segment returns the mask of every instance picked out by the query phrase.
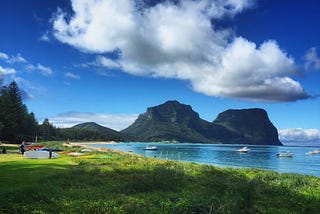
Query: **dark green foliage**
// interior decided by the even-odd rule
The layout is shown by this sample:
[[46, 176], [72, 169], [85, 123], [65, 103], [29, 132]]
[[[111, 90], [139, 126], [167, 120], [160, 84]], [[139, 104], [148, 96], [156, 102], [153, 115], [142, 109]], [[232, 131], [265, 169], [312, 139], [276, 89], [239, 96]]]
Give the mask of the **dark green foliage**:
[[13, 143], [19, 142], [23, 140], [32, 141], [36, 132], [37, 127], [37, 123], [35, 117], [33, 113], [29, 113], [25, 104], [23, 104], [21, 95], [22, 93], [15, 82], [13, 82], [8, 86], [3, 86], [1, 90], [0, 97], [0, 141], [7, 141]]
[[76, 125], [70, 128], [58, 129], [57, 130], [56, 140], [66, 140], [64, 139], [77, 140], [97, 141], [101, 140], [102, 141], [127, 141], [127, 137], [126, 135], [114, 130], [102, 126], [92, 122], [87, 122], [89, 123], [84, 123]]
[[128, 137], [125, 135], [114, 130], [106, 128], [94, 123], [79, 124], [79, 125], [71, 128], [63, 129], [57, 128], [52, 125], [47, 118], [39, 125], [36, 120], [33, 112], [29, 113], [25, 104], [23, 104], [22, 95], [22, 91], [18, 88], [17, 83], [13, 82], [8, 86], [4, 86], [1, 88], [0, 99], [0, 141], [15, 143], [19, 143], [23, 140], [32, 142], [36, 140], [40, 141], [59, 140], [67, 140], [67, 139], [79, 141], [89, 140], [94, 141], [100, 140], [107, 141], [128, 141]]
[[237, 143], [250, 144], [282, 145], [278, 139], [278, 134], [276, 129], [269, 120], [265, 111], [261, 109], [227, 110], [229, 111], [221, 113], [215, 121], [211, 123], [200, 118], [198, 114], [192, 110], [191, 106], [182, 104], [176, 101], [170, 101], [158, 106], [148, 108], [146, 113], [139, 115], [138, 119], [130, 126], [121, 132], [135, 137], [141, 141], [175, 141], [201, 143], [226, 143], [233, 144]]
[[55, 140], [56, 138], [57, 132], [55, 127], [51, 124], [47, 118], [46, 118], [40, 126], [39, 124], [38, 140], [41, 141]]
[[265, 110], [256, 108], [254, 109], [232, 110], [228, 110], [219, 114], [217, 118], [214, 121], [214, 123], [219, 124], [237, 133], [241, 134], [251, 141], [258, 144], [277, 145], [281, 145], [280, 140], [279, 142], [277, 130], [273, 125], [268, 118], [267, 112]]

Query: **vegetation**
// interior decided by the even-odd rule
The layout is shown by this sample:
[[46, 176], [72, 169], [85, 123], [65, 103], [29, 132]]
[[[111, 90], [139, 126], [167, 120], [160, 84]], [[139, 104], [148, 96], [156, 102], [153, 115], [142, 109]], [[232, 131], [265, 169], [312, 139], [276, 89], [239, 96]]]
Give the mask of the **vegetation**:
[[79, 140], [92, 141], [102, 140], [103, 141], [127, 141], [128, 139], [124, 134], [93, 123], [86, 123], [86, 126], [79, 125], [71, 128], [62, 129], [54, 127], [47, 118], [40, 124], [36, 121], [34, 113], [29, 113], [25, 104], [23, 104], [23, 98], [26, 93], [20, 90], [16, 82], [12, 82], [11, 84], [2, 87], [0, 93], [0, 142], [19, 143], [23, 140], [31, 142], [35, 141], [36, 137], [38, 141], [59, 140], [65, 140], [69, 139], [75, 141]]
[[[168, 161], [109, 151], [107, 155], [112, 158], [98, 159], [88, 159], [70, 156], [63, 154], [57, 159], [38, 160], [21, 158], [18, 154], [0, 155], [0, 213], [140, 213], [255, 213], [317, 213], [320, 209], [320, 178], [291, 174], [279, 174], [275, 172], [251, 169], [238, 169], [222, 168], [192, 163], [184, 163], [173, 161]], [[80, 147], [70, 148], [62, 147], [61, 143], [48, 143], [46, 146], [59, 147], [65, 150], [80, 151]], [[8, 151], [14, 151], [14, 148], [9, 148]]]
[[228, 110], [220, 114], [215, 121], [211, 122], [206, 121], [200, 118], [198, 114], [188, 105], [181, 104], [176, 101], [169, 101], [163, 104], [153, 107], [148, 108], [146, 113], [140, 115], [136, 121], [130, 126], [120, 132], [104, 127], [92, 122], [83, 123], [70, 128], [56, 128], [46, 119], [40, 124], [36, 121], [33, 112], [29, 113], [25, 104], [23, 104], [22, 95], [27, 93], [20, 90], [14, 81], [8, 86], [3, 86], [0, 95], [0, 141], [14, 143], [19, 143], [23, 140], [34, 142], [37, 137], [38, 141], [61, 140], [65, 141], [69, 139], [72, 141], [164, 141], [172, 141], [202, 143], [232, 143], [281, 145], [278, 136], [277, 130], [269, 120], [267, 114], [264, 110], [260, 109]]
[[200, 143], [229, 143], [233, 144], [237, 143], [244, 144], [269, 145], [282, 145], [278, 138], [278, 134], [277, 130], [270, 121], [265, 110], [261, 109], [228, 110], [219, 114], [219, 115], [215, 121], [211, 122], [206, 121], [200, 118], [198, 113], [193, 110], [190, 105], [186, 105], [182, 104], [177, 101], [169, 101], [165, 103], [154, 107], [148, 108], [146, 113], [140, 114], [137, 120], [129, 127], [121, 131], [123, 133], [134, 136], [138, 136], [139, 140], [148, 142], [153, 141], [174, 141]]
[[127, 139], [126, 135], [114, 130], [97, 124], [93, 122], [86, 122], [88, 123], [84, 123], [76, 125], [71, 128], [62, 129], [58, 129], [61, 136], [60, 138], [64, 139], [68, 138], [69, 139], [77, 139], [94, 141], [97, 140], [118, 141], [127, 141]]
[[0, 140], [5, 141], [12, 142], [16, 142], [20, 139], [28, 140], [33, 139], [37, 128], [37, 123], [35, 119], [35, 115], [31, 112], [29, 113], [25, 104], [23, 104], [22, 99], [23, 92], [20, 90], [15, 82], [13, 82], [7, 86], [3, 86], [0, 91]]

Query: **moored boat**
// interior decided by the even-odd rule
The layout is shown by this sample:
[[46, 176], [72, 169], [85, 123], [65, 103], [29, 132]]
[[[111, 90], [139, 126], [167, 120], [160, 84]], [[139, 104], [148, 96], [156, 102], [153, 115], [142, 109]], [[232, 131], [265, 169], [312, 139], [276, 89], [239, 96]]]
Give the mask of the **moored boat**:
[[277, 153], [277, 156], [280, 157], [293, 157], [293, 154], [290, 152], [280, 152], [282, 153]]
[[250, 151], [250, 149], [249, 148], [245, 146], [246, 147], [243, 147], [239, 149], [236, 150], [236, 152], [242, 153], [246, 153]]
[[310, 151], [305, 154], [311, 155], [320, 154], [320, 150], [319, 149], [315, 149], [315, 150]]
[[156, 150], [159, 149], [155, 146], [147, 146], [143, 149], [146, 150]]

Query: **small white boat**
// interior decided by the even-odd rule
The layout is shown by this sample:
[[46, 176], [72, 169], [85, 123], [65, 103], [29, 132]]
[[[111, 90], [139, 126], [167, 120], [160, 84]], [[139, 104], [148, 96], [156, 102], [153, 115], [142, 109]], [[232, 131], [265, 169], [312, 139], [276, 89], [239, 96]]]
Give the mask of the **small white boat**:
[[250, 149], [249, 148], [245, 146], [246, 147], [243, 147], [239, 149], [236, 150], [236, 152], [242, 153], [246, 153], [250, 151]]
[[293, 154], [290, 152], [283, 152], [281, 153], [277, 153], [277, 156], [280, 157], [293, 157]]
[[311, 155], [320, 154], [320, 150], [316, 149], [317, 150], [310, 151], [305, 154]]
[[31, 151], [26, 151], [24, 154], [25, 157], [35, 159], [43, 159], [58, 158], [59, 156], [58, 154], [54, 152], [44, 151], [39, 151], [29, 150]]
[[147, 146], [143, 149], [146, 150], [156, 150], [159, 149], [155, 146]]

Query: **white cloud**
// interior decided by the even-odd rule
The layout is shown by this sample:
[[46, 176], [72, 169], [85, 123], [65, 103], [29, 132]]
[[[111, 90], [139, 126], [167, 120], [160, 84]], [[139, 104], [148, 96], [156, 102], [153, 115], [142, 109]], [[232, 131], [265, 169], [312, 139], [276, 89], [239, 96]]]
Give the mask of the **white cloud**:
[[80, 76], [70, 72], [66, 72], [65, 75], [67, 77], [73, 79], [80, 79]]
[[0, 59], [5, 61], [5, 62], [10, 64], [21, 63], [28, 63], [28, 62], [24, 57], [23, 58], [19, 52], [16, 56], [9, 56], [8, 54], [1, 52], [0, 53]]
[[137, 119], [138, 115], [136, 114], [106, 114], [92, 113], [74, 112], [70, 112], [68, 113], [64, 113], [52, 118], [50, 118], [50, 122], [54, 125], [58, 127], [63, 128], [71, 127], [78, 124], [86, 122], [94, 122], [101, 125], [118, 131], [123, 129], [129, 126], [130, 125]]
[[[41, 74], [45, 76], [49, 76], [53, 74], [53, 72], [51, 68], [47, 66], [45, 66], [39, 63], [36, 65], [34, 65], [30, 63], [19, 53], [15, 56], [9, 56], [8, 54], [1, 52], [0, 53], [0, 59], [2, 59], [7, 63], [11, 65], [9, 66], [16, 67], [16, 64], [23, 63], [23, 65], [26, 69], [28, 71], [32, 71], [36, 70], [40, 71]], [[6, 68], [6, 70], [12, 72], [10, 73], [14, 73], [12, 71], [16, 69], [12, 68]], [[4, 73], [3, 71], [2, 73]]]
[[104, 67], [116, 69], [117, 68], [121, 68], [121, 66], [117, 61], [113, 60], [110, 59], [103, 56], [97, 56], [96, 60], [96, 64], [99, 66], [104, 66]]
[[22, 57], [20, 53], [19, 52], [16, 56], [12, 56], [7, 58], [7, 63], [13, 64], [16, 63], [28, 63], [26, 59]]
[[7, 54], [2, 52], [0, 52], [0, 59], [8, 60], [7, 59], [9, 58]]
[[41, 73], [42, 74], [45, 76], [49, 76], [53, 74], [51, 73], [53, 73], [51, 68], [46, 66], [44, 66], [38, 63], [37, 66], [37, 68]]
[[32, 71], [39, 71], [42, 75], [47, 76], [51, 76], [53, 73], [52, 69], [49, 67], [43, 65], [39, 63], [35, 66], [31, 64], [29, 64], [26, 66], [27, 70]]
[[309, 142], [319, 143], [320, 145], [320, 130], [318, 129], [305, 129], [297, 128], [294, 128], [290, 129], [284, 129], [278, 130], [279, 134], [279, 137], [280, 141], [287, 142], [299, 143], [303, 145], [305, 143], [311, 143]]
[[50, 41], [49, 32], [45, 32], [39, 39], [41, 41], [49, 42]]
[[13, 75], [17, 72], [16, 71], [14, 68], [2, 67], [0, 64], [0, 86], [2, 86], [2, 85], [5, 81], [6, 77], [9, 75]]
[[15, 74], [16, 72], [14, 68], [12, 68], [2, 67], [0, 64], [0, 76], [3, 75], [5, 76], [9, 74]]
[[294, 101], [300, 99], [304, 99], [308, 97], [299, 83], [290, 77], [296, 73], [294, 59], [281, 50], [276, 41], [266, 41], [258, 46], [244, 38], [234, 36], [235, 32], [230, 29], [218, 29], [215, 20], [224, 18], [226, 16], [232, 17], [254, 4], [252, 0], [233, 0], [221, 1], [203, 0], [195, 1], [187, 0], [174, 3], [167, 1], [149, 7], [145, 2], [143, 7], [138, 8], [134, 1], [129, 0], [81, 1], [72, 0], [74, 15], [66, 20], [67, 14], [59, 9], [53, 19], [53, 34], [59, 40], [85, 52], [99, 53], [117, 52], [120, 57], [115, 60], [100, 56], [96, 59], [99, 64], [111, 68], [120, 68], [124, 71], [135, 75], [139, 75], [180, 79], [189, 81], [195, 91], [211, 96], [220, 96], [272, 102], [277, 101]]
[[313, 47], [309, 49], [306, 54], [304, 58], [305, 58], [306, 63], [305, 64], [306, 69], [310, 69], [311, 67], [311, 69], [320, 70], [320, 58], [317, 53], [317, 49], [314, 47]]

